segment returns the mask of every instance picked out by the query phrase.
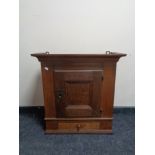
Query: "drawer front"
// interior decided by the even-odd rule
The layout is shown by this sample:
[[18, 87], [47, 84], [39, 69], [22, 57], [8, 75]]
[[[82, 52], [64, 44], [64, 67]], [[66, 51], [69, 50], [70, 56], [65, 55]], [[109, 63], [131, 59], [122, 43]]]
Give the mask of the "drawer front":
[[112, 131], [112, 118], [110, 119], [111, 118], [103, 120], [104, 119], [96, 120], [79, 120], [59, 120], [55, 119], [51, 120], [46, 120], [46, 133], [111, 133]]
[[60, 122], [58, 123], [58, 127], [59, 129], [68, 130], [80, 131], [81, 130], [89, 130], [87, 129], [92, 130], [94, 130], [92, 129], [96, 130], [100, 128], [100, 122], [92, 121], [90, 122]]

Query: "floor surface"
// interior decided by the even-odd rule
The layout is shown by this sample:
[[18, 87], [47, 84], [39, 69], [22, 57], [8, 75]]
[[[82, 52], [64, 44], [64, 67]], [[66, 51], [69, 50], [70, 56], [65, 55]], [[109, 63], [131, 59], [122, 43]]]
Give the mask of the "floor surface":
[[29, 110], [20, 109], [20, 119], [19, 117], [20, 125], [20, 131], [19, 135], [20, 139], [20, 155], [134, 155], [135, 149], [135, 112], [134, 108], [124, 108], [120, 109], [118, 108], [114, 110], [113, 130], [113, 134], [109, 135], [99, 134], [68, 134], [54, 135], [50, 134], [48, 135], [44, 134], [43, 125], [43, 108], [37, 108]]

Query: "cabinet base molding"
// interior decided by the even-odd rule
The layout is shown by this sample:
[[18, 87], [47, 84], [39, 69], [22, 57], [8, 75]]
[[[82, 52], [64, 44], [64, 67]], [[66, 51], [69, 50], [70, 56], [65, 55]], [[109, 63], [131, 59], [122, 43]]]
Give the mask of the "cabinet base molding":
[[113, 120], [113, 118], [99, 118], [101, 117], [97, 118], [46, 118], [48, 117], [44, 118], [45, 121], [52, 120], [57, 120], [57, 121], [61, 120], [59, 121], [64, 120], [68, 121], [75, 120], [91, 120], [89, 121], [93, 120], [91, 121], [96, 120]]
[[79, 131], [78, 132], [73, 130], [67, 131], [69, 130], [45, 130], [45, 134], [71, 134], [69, 133], [76, 134], [80, 134], [78, 133], [83, 134], [97, 134], [101, 133], [106, 134], [112, 134], [112, 130], [93, 130]]
[[112, 133], [112, 119], [98, 118], [91, 119], [89, 118], [70, 118], [71, 119], [63, 118], [65, 119], [61, 118], [60, 119], [56, 118], [57, 119], [49, 120], [45, 120], [45, 122], [46, 128], [45, 133]]

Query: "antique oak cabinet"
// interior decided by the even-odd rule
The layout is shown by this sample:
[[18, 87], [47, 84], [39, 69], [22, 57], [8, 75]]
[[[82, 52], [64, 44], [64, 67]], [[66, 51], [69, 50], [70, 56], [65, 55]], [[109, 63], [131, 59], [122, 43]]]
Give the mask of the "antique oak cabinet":
[[45, 118], [45, 132], [48, 133], [112, 133], [112, 118], [114, 95], [115, 82], [116, 68], [116, 64], [120, 57], [127, 55], [120, 53], [115, 53], [107, 51], [105, 54], [50, 54], [49, 52], [43, 53], [35, 53], [30, 55], [36, 57], [37, 57], [41, 64], [42, 78], [43, 90], [44, 96]]

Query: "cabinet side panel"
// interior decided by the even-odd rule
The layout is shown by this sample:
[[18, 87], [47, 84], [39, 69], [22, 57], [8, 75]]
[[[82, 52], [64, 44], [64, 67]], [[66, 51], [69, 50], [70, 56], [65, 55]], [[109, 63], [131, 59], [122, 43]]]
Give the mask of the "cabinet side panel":
[[103, 117], [112, 117], [113, 107], [114, 98], [115, 84], [115, 79], [116, 67], [116, 63], [114, 62], [106, 62], [104, 65], [104, 79], [102, 85], [103, 86], [102, 89], [102, 101], [101, 108], [103, 112]]
[[45, 117], [56, 117], [55, 101], [54, 91], [54, 87], [53, 72], [52, 68], [48, 67], [44, 67], [43, 65], [41, 66], [42, 72], [42, 77], [43, 87], [44, 99], [45, 113]]

